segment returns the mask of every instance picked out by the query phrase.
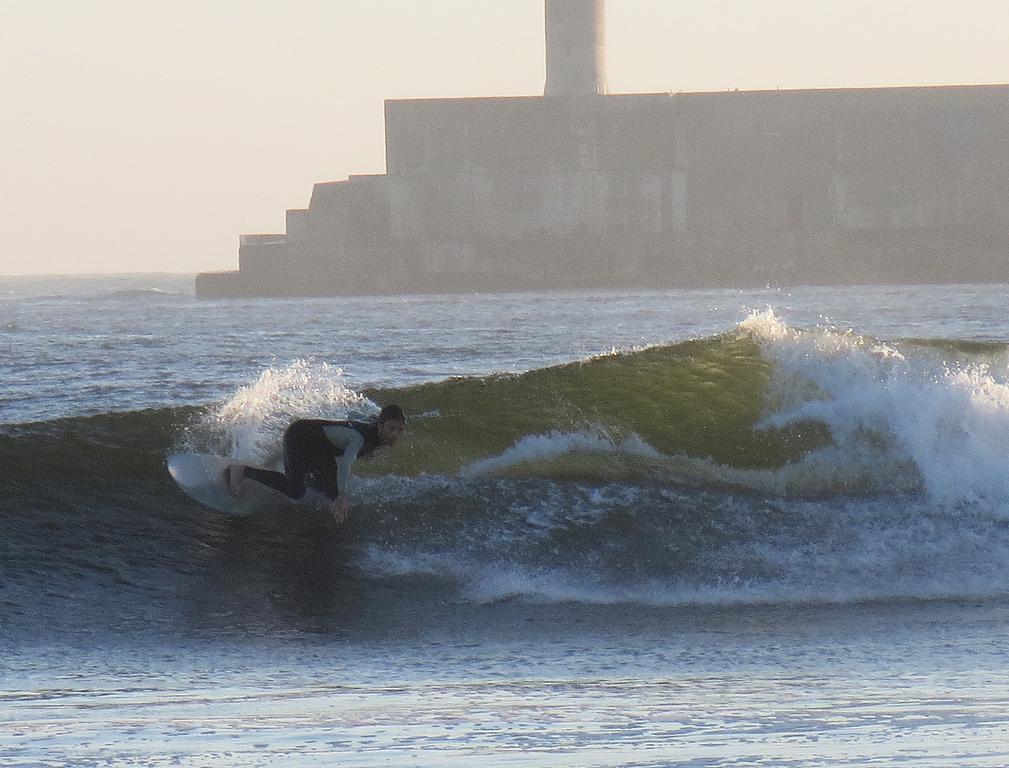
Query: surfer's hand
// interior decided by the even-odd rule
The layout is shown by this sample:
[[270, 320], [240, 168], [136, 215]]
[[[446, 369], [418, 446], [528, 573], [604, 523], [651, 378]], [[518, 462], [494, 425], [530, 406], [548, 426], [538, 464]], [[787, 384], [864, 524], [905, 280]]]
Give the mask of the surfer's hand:
[[349, 504], [346, 497], [341, 495], [334, 500], [331, 506], [331, 510], [337, 523], [341, 523], [345, 522], [349, 515]]

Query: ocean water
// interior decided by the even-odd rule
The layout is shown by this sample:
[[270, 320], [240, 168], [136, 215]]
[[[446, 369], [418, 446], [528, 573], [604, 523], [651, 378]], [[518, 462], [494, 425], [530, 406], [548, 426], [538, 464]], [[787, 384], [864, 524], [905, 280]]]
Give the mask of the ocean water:
[[[197, 301], [190, 276], [0, 277], [0, 521], [0, 764], [16, 766], [600, 766], [1009, 766], [1009, 321], [1006, 286], [910, 286]], [[352, 519], [338, 527], [323, 510], [303, 507], [233, 520], [197, 506], [171, 483], [164, 461], [175, 450], [207, 451], [262, 464], [276, 464], [283, 427], [294, 417], [364, 414], [396, 401], [409, 412], [409, 435], [391, 451], [357, 467]]]

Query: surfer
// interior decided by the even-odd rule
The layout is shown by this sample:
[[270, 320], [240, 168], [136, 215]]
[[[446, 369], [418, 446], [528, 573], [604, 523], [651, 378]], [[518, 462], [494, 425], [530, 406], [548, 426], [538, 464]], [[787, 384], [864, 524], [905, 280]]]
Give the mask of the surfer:
[[284, 473], [240, 465], [231, 465], [225, 479], [230, 492], [237, 497], [238, 485], [243, 479], [249, 479], [281, 492], [293, 499], [300, 499], [309, 487], [320, 492], [332, 501], [331, 509], [337, 522], [345, 522], [349, 511], [348, 496], [352, 464], [358, 459], [370, 458], [374, 450], [395, 444], [406, 429], [405, 416], [400, 406], [390, 404], [381, 409], [377, 421], [363, 422], [348, 420], [303, 419], [294, 421], [287, 427], [283, 439]]

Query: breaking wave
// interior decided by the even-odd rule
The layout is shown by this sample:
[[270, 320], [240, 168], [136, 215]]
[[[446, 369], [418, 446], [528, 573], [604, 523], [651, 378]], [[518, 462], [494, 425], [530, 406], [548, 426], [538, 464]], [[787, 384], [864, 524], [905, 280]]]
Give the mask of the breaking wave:
[[[55, 578], [47, 594], [71, 594], [90, 586], [127, 594], [147, 611], [164, 601], [196, 599], [178, 584], [200, 582], [225, 552], [249, 547], [260, 554], [233, 562], [248, 570], [244, 586], [221, 590], [220, 600], [248, 601], [248, 584], [267, 578], [262, 552], [288, 552], [332, 540], [341, 570], [323, 569], [311, 577], [316, 589], [349, 573], [357, 584], [396, 584], [422, 601], [440, 589], [486, 604], [506, 599], [677, 605], [996, 597], [1009, 596], [1009, 374], [1006, 345], [949, 341], [880, 340], [837, 328], [793, 328], [770, 312], [759, 312], [722, 336], [617, 353], [521, 374], [454, 379], [407, 388], [354, 392], [335, 368], [303, 362], [267, 371], [227, 401], [204, 408], [166, 409], [6, 427], [0, 435], [0, 459], [8, 476], [4, 603], [8, 615], [38, 616], [38, 579]], [[399, 402], [410, 416], [408, 437], [390, 452], [360, 466], [359, 496], [350, 524], [337, 530], [321, 511], [234, 521], [201, 509], [175, 489], [164, 470], [164, 456], [175, 450], [211, 451], [255, 463], [278, 464], [283, 428], [296, 417], [367, 417], [387, 402]]]

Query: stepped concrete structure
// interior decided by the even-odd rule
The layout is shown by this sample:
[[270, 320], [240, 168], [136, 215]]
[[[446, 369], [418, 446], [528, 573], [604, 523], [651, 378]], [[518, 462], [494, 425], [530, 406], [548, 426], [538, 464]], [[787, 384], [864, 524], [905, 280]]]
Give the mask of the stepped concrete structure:
[[1009, 281], [1009, 85], [608, 95], [604, 69], [604, 0], [546, 0], [547, 73], [543, 97], [394, 100], [385, 103], [386, 173], [316, 184], [308, 208], [288, 211], [285, 233], [241, 235], [238, 271], [198, 275], [198, 296], [298, 296], [414, 292], [517, 291], [534, 289], [724, 287], [774, 285]]

